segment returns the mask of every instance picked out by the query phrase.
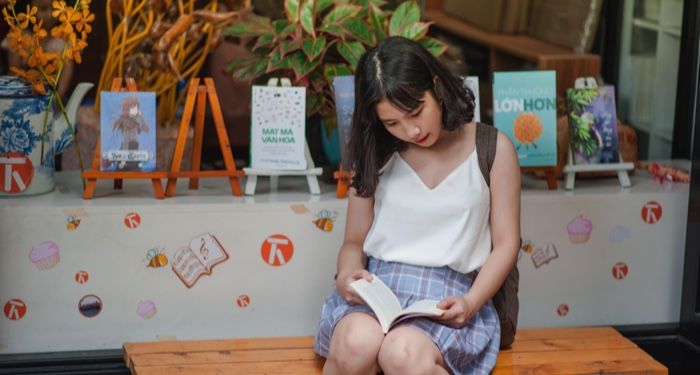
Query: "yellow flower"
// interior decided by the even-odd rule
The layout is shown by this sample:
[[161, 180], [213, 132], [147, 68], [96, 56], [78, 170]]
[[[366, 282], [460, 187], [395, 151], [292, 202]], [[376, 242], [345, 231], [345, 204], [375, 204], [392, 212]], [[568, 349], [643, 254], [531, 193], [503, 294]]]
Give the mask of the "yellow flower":
[[35, 24], [36, 22], [36, 15], [38, 11], [38, 8], [27, 5], [27, 9], [26, 13], [18, 13], [17, 17], [21, 29], [26, 29], [30, 23]]
[[67, 5], [65, 1], [53, 1], [52, 6], [53, 10], [51, 14], [53, 18], [57, 18], [63, 22], [61, 18], [65, 13], [67, 9]]

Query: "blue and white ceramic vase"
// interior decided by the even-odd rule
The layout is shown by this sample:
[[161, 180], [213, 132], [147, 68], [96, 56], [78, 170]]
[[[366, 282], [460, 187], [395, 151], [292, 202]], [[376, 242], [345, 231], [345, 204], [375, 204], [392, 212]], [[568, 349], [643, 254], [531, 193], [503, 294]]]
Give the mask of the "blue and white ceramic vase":
[[[35, 195], [49, 192], [54, 189], [54, 156], [69, 148], [73, 140], [66, 120], [59, 111], [55, 118], [51, 108], [47, 108], [49, 95], [35, 95], [26, 81], [13, 76], [0, 76], [0, 196], [12, 196]], [[70, 124], [75, 124], [78, 107], [84, 96], [94, 84], [88, 83], [78, 84], [66, 106], [66, 110]], [[48, 123], [44, 132], [45, 117]], [[42, 133], [44, 138], [42, 156]]]

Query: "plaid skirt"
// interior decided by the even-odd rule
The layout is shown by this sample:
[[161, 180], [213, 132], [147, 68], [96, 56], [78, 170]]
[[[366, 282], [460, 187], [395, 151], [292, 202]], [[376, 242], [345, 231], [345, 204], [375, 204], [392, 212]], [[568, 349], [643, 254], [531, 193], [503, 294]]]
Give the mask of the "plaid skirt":
[[[466, 325], [458, 329], [447, 326], [427, 318], [412, 318], [401, 321], [398, 325], [407, 325], [419, 330], [432, 339], [442, 354], [444, 361], [453, 374], [489, 374], [495, 364], [499, 349], [500, 339], [500, 325], [497, 313], [490, 300], [471, 319]], [[369, 257], [368, 271], [376, 275], [391, 288], [398, 298], [403, 308], [418, 300], [427, 299], [441, 300], [449, 296], [464, 296], [470, 288], [476, 276], [476, 271], [466, 275], [447, 267], [425, 267], [392, 262], [386, 262]], [[322, 309], [318, 332], [314, 339], [314, 351], [322, 356], [327, 357], [333, 331], [337, 323], [349, 313], [360, 312], [375, 316], [367, 305], [350, 305], [334, 290], [327, 298]]]

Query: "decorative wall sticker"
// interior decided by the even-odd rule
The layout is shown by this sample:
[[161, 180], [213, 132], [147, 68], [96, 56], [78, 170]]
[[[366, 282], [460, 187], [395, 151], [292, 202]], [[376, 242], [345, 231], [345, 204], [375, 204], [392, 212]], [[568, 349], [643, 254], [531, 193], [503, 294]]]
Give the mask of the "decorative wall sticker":
[[536, 268], [540, 268], [542, 265], [547, 264], [551, 261], [558, 258], [558, 252], [555, 245], [551, 242], [548, 242], [546, 245], [537, 247], [530, 256]]
[[655, 224], [661, 219], [662, 215], [662, 206], [658, 202], [654, 201], [647, 201], [643, 206], [641, 212], [641, 217], [644, 222], [648, 224]]
[[134, 212], [130, 212], [125, 215], [124, 222], [127, 228], [132, 229], [134, 229], [138, 227], [141, 223], [141, 218], [139, 214]]
[[71, 231], [77, 229], [81, 221], [81, 219], [77, 216], [73, 215], [69, 215], [66, 219], [66, 226], [67, 230]]
[[308, 208], [303, 204], [292, 204], [294, 205], [290, 205], [290, 207], [295, 214], [305, 214], [310, 212]]
[[5, 303], [3, 311], [5, 316], [10, 320], [18, 320], [22, 319], [25, 315], [27, 311], [27, 305], [23, 301], [19, 299], [14, 298], [9, 300]]
[[609, 238], [610, 242], [620, 242], [626, 239], [632, 238], [631, 237], [630, 232], [628, 228], [624, 226], [620, 225], [618, 225], [611, 230]]
[[289, 238], [281, 234], [273, 234], [265, 239], [262, 244], [261, 249], [261, 257], [266, 263], [272, 266], [279, 266], [287, 264], [292, 258], [294, 251], [293, 243]]
[[239, 307], [242, 308], [246, 308], [250, 303], [250, 298], [248, 295], [244, 294], [238, 297], [236, 302]]
[[148, 263], [147, 267], [152, 268], [158, 268], [166, 266], [169, 262], [167, 257], [164, 252], [166, 250], [161, 246], [160, 246], [149, 249], [146, 255], [146, 260]]
[[81, 315], [85, 317], [90, 318], [97, 316], [102, 310], [103, 304], [101, 299], [95, 295], [90, 294], [85, 296], [81, 298], [78, 304], [78, 309]]
[[157, 311], [155, 303], [151, 300], [140, 300], [137, 306], [137, 315], [144, 319], [149, 319], [155, 315]]
[[335, 218], [338, 216], [338, 212], [324, 209], [318, 211], [315, 216], [317, 218], [313, 222], [316, 226], [316, 227], [325, 232], [330, 232], [333, 230]]
[[629, 272], [629, 268], [627, 264], [623, 262], [617, 262], [613, 267], [611, 273], [612, 271], [612, 276], [617, 280], [621, 280], [625, 278], [628, 274]]
[[592, 222], [581, 215], [580, 214], [568, 223], [567, 227], [567, 231], [569, 235], [569, 238], [572, 243], [585, 243], [589, 240], [592, 230]]
[[534, 248], [534, 245], [532, 241], [530, 240], [524, 240], [522, 243], [521, 247], [521, 251], [522, 251], [528, 254], [531, 254]]
[[561, 317], [567, 316], [569, 312], [569, 308], [568, 304], [567, 304], [563, 303], [565, 304], [560, 304], [557, 308], [557, 315]]
[[11, 194], [21, 193], [29, 187], [32, 181], [34, 173], [34, 167], [32, 162], [28, 157], [21, 153], [15, 152], [11, 152], [0, 155], [0, 188], [3, 192]]
[[35, 245], [34, 245], [29, 253], [29, 259], [39, 270], [47, 270], [55, 266], [60, 260], [59, 248], [53, 241], [45, 241]]
[[171, 259], [172, 269], [185, 286], [191, 288], [202, 275], [211, 275], [213, 267], [223, 262], [229, 258], [228, 254], [222, 245], [215, 236], [209, 233], [205, 233], [194, 237], [190, 241], [189, 246], [182, 247], [176, 251], [174, 255]]
[[89, 275], [87, 271], [81, 270], [76, 273], [74, 277], [76, 282], [80, 284], [85, 284], [89, 279]]

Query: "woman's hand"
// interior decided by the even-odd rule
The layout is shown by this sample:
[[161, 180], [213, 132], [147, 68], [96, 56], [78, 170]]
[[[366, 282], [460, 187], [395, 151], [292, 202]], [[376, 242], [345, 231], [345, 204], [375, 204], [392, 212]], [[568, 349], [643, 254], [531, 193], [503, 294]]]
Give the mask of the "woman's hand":
[[347, 273], [342, 273], [337, 276], [336, 283], [336, 288], [338, 292], [350, 305], [361, 304], [365, 304], [364, 300], [360, 297], [350, 285], [350, 283], [363, 278], [369, 282], [372, 282], [372, 276], [366, 269], [357, 269]]
[[456, 328], [460, 328], [467, 324], [474, 312], [473, 309], [473, 305], [465, 296], [451, 296], [444, 299], [438, 303], [437, 307], [446, 311], [440, 316], [435, 318], [435, 320], [439, 321], [446, 325]]

